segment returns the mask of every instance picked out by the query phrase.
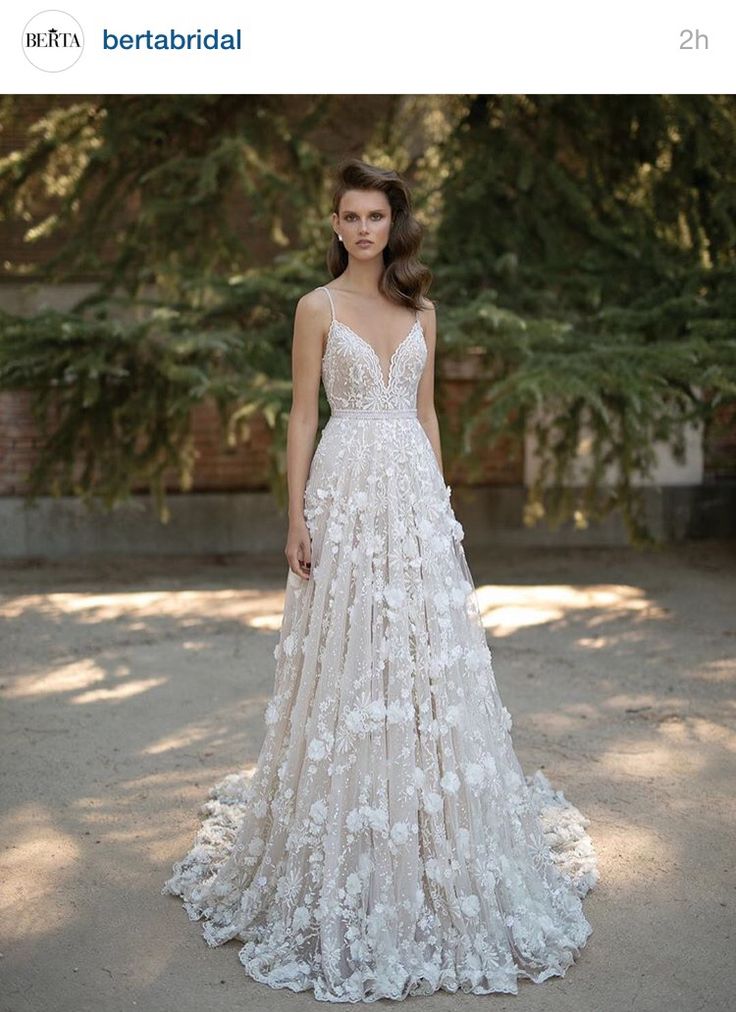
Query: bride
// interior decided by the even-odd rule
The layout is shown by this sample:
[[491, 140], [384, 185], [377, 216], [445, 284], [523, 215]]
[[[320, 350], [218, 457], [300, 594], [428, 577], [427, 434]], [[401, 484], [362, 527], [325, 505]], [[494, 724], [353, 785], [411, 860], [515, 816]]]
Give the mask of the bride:
[[[399, 175], [351, 158], [340, 167], [334, 195], [328, 283], [304, 295], [296, 306], [293, 342], [293, 398], [287, 448], [289, 503], [285, 605], [275, 660], [274, 692], [265, 710], [265, 736], [253, 775], [236, 771], [212, 787], [193, 847], [174, 867], [161, 892], [180, 896], [191, 920], [204, 919], [203, 936], [212, 947], [237, 938], [241, 963], [251, 978], [275, 988], [312, 989], [318, 1001], [355, 1002], [447, 991], [518, 993], [520, 977], [537, 983], [566, 973], [592, 932], [580, 902], [599, 876], [585, 817], [539, 771], [525, 778], [510, 737], [512, 718], [499, 696], [474, 586], [444, 476], [433, 394], [437, 311], [426, 295], [432, 275], [417, 258], [421, 236], [407, 185]], [[315, 450], [320, 380], [324, 385], [332, 412]]]

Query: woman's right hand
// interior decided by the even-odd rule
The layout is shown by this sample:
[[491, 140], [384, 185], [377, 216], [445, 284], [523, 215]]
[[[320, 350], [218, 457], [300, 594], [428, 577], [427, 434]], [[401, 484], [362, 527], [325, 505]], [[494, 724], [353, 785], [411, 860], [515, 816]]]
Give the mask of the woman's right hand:
[[290, 522], [288, 532], [285, 553], [291, 570], [303, 579], [309, 579], [311, 568], [311, 539], [305, 519]]

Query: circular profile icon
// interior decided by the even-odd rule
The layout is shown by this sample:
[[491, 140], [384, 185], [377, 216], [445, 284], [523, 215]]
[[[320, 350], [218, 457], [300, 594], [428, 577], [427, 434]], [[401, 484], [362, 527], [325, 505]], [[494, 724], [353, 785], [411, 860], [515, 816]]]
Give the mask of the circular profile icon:
[[26, 57], [33, 66], [40, 70], [53, 73], [68, 69], [75, 64], [82, 54], [84, 43], [83, 33], [80, 24], [70, 15], [60, 10], [46, 10], [37, 14], [26, 23], [22, 35], [22, 46]]

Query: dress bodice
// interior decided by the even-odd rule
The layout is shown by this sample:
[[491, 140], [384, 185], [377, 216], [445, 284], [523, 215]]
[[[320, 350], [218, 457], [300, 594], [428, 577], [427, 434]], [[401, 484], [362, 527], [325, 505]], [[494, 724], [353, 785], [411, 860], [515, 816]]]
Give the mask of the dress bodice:
[[417, 317], [407, 334], [393, 352], [385, 376], [381, 360], [372, 345], [336, 317], [332, 295], [325, 286], [321, 286], [330, 300], [332, 318], [322, 361], [322, 378], [331, 410], [352, 410], [385, 411], [416, 409], [417, 390], [427, 357], [427, 349], [422, 326]]

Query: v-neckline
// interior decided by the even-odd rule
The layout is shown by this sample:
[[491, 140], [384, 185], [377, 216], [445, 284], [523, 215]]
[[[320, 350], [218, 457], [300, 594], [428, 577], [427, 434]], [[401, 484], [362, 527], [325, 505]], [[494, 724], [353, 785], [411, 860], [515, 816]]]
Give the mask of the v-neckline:
[[407, 334], [399, 343], [392, 353], [388, 365], [388, 375], [384, 380], [383, 364], [379, 355], [374, 346], [347, 324], [333, 317], [331, 324], [331, 328], [335, 325], [340, 326], [347, 330], [367, 347], [372, 353], [378, 368], [382, 385], [385, 390], [389, 389], [392, 377], [393, 366], [396, 356], [399, 351], [408, 340], [418, 325], [421, 327], [420, 321], [416, 318]]

